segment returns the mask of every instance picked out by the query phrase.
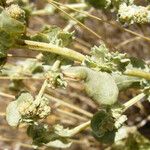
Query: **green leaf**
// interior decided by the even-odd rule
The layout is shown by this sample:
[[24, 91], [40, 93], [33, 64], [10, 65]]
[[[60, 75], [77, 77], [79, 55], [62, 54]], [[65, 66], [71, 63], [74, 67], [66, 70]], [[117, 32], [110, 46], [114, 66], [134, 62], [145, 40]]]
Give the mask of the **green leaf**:
[[22, 92], [18, 95], [16, 100], [18, 105], [23, 104], [21, 103], [29, 101], [33, 102], [34, 98], [33, 97], [30, 93], [26, 92]]
[[14, 127], [18, 126], [19, 122], [21, 118], [21, 116], [19, 112], [17, 107], [18, 105], [17, 106], [17, 101], [13, 101], [12, 103], [11, 101], [7, 107], [6, 112], [6, 119], [8, 123], [10, 126], [14, 126]]
[[124, 127], [120, 129], [120, 132], [117, 136], [119, 137], [120, 136], [122, 137], [116, 141], [113, 145], [112, 144], [110, 148], [109, 146], [109, 150], [135, 150], [133, 149], [140, 150], [149, 150], [150, 146], [150, 141], [138, 132], [136, 128], [134, 127]]
[[22, 35], [25, 31], [25, 27], [24, 23], [21, 22], [11, 17], [7, 11], [2, 8], [0, 8], [0, 36], [1, 34], [0, 39], [0, 58], [2, 58], [6, 57], [7, 51], [10, 48], [15, 44], [15, 40], [22, 36]]
[[63, 148], [65, 148], [70, 147], [71, 143], [72, 142], [68, 142], [67, 139], [60, 137], [58, 134], [57, 135], [52, 127], [50, 130], [46, 124], [33, 124], [28, 127], [27, 132], [28, 136], [30, 136], [33, 140], [33, 144], [36, 145], [40, 146], [44, 145], [48, 147]]
[[[32, 40], [42, 42], [51, 43], [59, 46], [63, 46], [62, 47], [70, 45], [71, 41], [72, 43], [73, 37], [73, 33], [66, 32], [57, 27], [52, 27], [46, 26], [42, 31], [31, 37]], [[63, 57], [56, 54], [54, 54], [47, 52], [43, 52], [43, 57], [42, 59], [45, 64], [52, 65], [56, 60], [60, 60], [62, 65], [65, 65], [73, 63], [73, 61]]]
[[130, 59], [128, 58], [126, 54], [122, 54], [116, 51], [117, 52], [109, 52], [108, 48], [103, 43], [98, 47], [96, 46], [91, 49], [91, 57], [87, 56], [83, 63], [85, 65], [90, 68], [92, 68], [99, 71], [104, 71], [110, 73], [114, 71], [121, 71], [121, 72], [126, 69], [124, 68], [130, 63]]
[[[8, 123], [10, 126], [14, 126], [14, 127], [18, 126], [20, 122], [18, 121], [21, 121], [22, 117], [22, 115], [20, 111], [20, 107], [21, 105], [26, 103], [27, 102], [28, 104], [28, 105], [26, 104], [26, 107], [28, 107], [33, 100], [33, 99], [32, 95], [26, 92], [24, 92], [19, 95], [18, 96], [15, 101], [9, 103], [8, 107], [7, 105], [6, 114], [6, 119]], [[23, 111], [26, 111], [24, 106]]]
[[14, 37], [19, 35], [25, 32], [25, 25], [21, 22], [10, 17], [6, 11], [5, 10], [1, 12], [0, 17], [1, 22], [0, 23], [0, 29], [1, 29], [14, 36]]
[[99, 136], [99, 138], [104, 136], [106, 132], [107, 133], [109, 131], [113, 131], [115, 127], [114, 126], [114, 121], [112, 117], [113, 116], [109, 116], [111, 115], [109, 114], [104, 110], [100, 110], [102, 111], [97, 112], [93, 117], [91, 121], [91, 125], [92, 131], [95, 137], [96, 135], [97, 139]]

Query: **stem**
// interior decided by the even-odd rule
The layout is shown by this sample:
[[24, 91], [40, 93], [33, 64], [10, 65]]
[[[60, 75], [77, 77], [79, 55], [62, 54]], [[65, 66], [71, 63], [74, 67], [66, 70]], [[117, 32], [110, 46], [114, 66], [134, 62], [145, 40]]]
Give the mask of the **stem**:
[[126, 75], [138, 77], [143, 78], [147, 80], [150, 80], [150, 73], [148, 72], [147, 72], [140, 70], [135, 69], [133, 70], [127, 70], [123, 73]]
[[4, 112], [0, 112], [0, 116], [5, 117], [6, 115], [6, 113]]
[[44, 95], [52, 101], [54, 101], [65, 106], [70, 108], [80, 113], [85, 115], [86, 116], [90, 118], [94, 115], [93, 114], [84, 110], [73, 105], [58, 99], [49, 95], [50, 94], [46, 94]]
[[[114, 27], [116, 27], [123, 31], [127, 32], [131, 34], [139, 37], [149, 42], [150, 42], [150, 38], [146, 36], [140, 34], [126, 28], [124, 28], [121, 26], [117, 24], [112, 23], [111, 21], [102, 19], [94, 15], [88, 13], [88, 12], [81, 10], [80, 10], [73, 8], [67, 6], [61, 3], [51, 0], [51, 3], [52, 2], [60, 6], [65, 7], [71, 10], [74, 10], [76, 12], [80, 12], [78, 13], [84, 14], [90, 17], [91, 18], [98, 20], [98, 21], [106, 23]], [[50, 0], [48, 0], [49, 1], [50, 3]]]
[[64, 131], [58, 128], [58, 131], [56, 126], [55, 130], [56, 128], [56, 133], [62, 137], [69, 138], [73, 137], [74, 136], [79, 133], [85, 129], [90, 126], [91, 121], [88, 121], [74, 128], [67, 131], [65, 129]]
[[38, 100], [39, 103], [43, 95], [48, 83], [47, 84], [47, 79], [46, 79], [43, 84], [37, 96], [35, 102], [36, 100], [36, 105]]
[[1, 92], [0, 91], [0, 96], [6, 97], [9, 98], [15, 99], [15, 96], [13, 95]]
[[139, 101], [147, 95], [144, 93], [142, 93], [138, 95], [133, 98], [124, 104], [123, 104], [125, 108], [124, 111], [125, 111], [130, 107]]
[[87, 119], [77, 114], [71, 112], [65, 111], [61, 109], [58, 108], [57, 111], [58, 112], [61, 114], [67, 115], [68, 116], [73, 117], [80, 120], [84, 121], [88, 120]]
[[61, 62], [60, 60], [56, 60], [53, 65], [51, 70], [53, 71], [57, 71], [59, 69]]
[[72, 21], [69, 21], [69, 22], [63, 30], [64, 31], [69, 31], [76, 23]]
[[50, 4], [62, 12], [72, 20], [74, 21], [79, 25], [94, 35], [101, 40], [102, 40], [102, 37], [95, 32], [91, 29], [86, 26], [75, 18], [70, 15], [65, 11], [58, 6], [57, 6], [55, 2], [51, 0], [47, 0]]
[[63, 47], [60, 47], [56, 45], [49, 43], [39, 42], [27, 40], [22, 41], [24, 42], [24, 45], [19, 45], [22, 47], [27, 48], [32, 50], [41, 51], [54, 53], [68, 58], [68, 59], [75, 60], [81, 62], [85, 59], [85, 56], [82, 54], [71, 49]]
[[[37, 10], [33, 11], [31, 15], [33, 16], [40, 15], [50, 15], [54, 13], [50, 11], [48, 11], [48, 10], [44, 8], [44, 9]], [[78, 3], [76, 4], [67, 4], [64, 6], [77, 9], [83, 9], [87, 7], [88, 6], [84, 3]], [[61, 7], [61, 9], [65, 9], [64, 10], [68, 8]]]
[[15, 77], [5, 76], [0, 76], [0, 80], [44, 80], [45, 78], [29, 77], [20, 77], [22, 76], [18, 77], [13, 76]]

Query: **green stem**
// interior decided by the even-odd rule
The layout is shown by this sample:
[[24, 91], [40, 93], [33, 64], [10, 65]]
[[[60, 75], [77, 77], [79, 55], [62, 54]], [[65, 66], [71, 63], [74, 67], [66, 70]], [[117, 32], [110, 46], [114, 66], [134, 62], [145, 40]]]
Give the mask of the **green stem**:
[[133, 98], [124, 104], [123, 104], [125, 108], [124, 107], [124, 111], [125, 111], [130, 107], [139, 101], [147, 95], [144, 93], [142, 93], [138, 95]]
[[124, 73], [125, 75], [138, 77], [143, 78], [147, 80], [150, 80], [150, 73], [148, 72], [147, 72], [140, 70], [135, 69], [131, 70], [126, 70]]
[[68, 59], [75, 60], [81, 62], [85, 59], [85, 56], [82, 54], [73, 50], [68, 48], [62, 47], [49, 43], [39, 42], [27, 40], [24, 40], [22, 45], [22, 43], [21, 42], [19, 46], [25, 48], [27, 48], [32, 50], [41, 51], [54, 53], [68, 58]]
[[67, 131], [65, 129], [65, 132], [64, 132], [58, 128], [58, 131], [56, 126], [55, 130], [56, 128], [56, 131], [55, 132], [62, 137], [69, 138], [73, 137], [74, 136], [84, 130], [88, 127], [90, 126], [91, 121], [88, 121], [74, 128]]
[[60, 60], [56, 60], [53, 65], [51, 70], [53, 71], [57, 71], [59, 69], [61, 62]]
[[48, 79], [46, 79], [43, 84], [34, 102], [35, 102], [36, 105], [40, 105], [39, 104], [44, 93], [48, 83], [47, 80]]

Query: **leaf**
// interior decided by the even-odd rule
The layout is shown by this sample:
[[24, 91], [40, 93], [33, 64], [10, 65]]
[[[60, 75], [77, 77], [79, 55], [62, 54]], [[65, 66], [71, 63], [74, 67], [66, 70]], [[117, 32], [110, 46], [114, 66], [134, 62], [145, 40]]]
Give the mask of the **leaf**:
[[10, 90], [19, 92], [20, 90], [20, 93], [23, 89], [24, 91], [25, 84], [24, 86], [23, 80], [11, 80], [11, 84], [10, 82], [9, 87]]
[[110, 73], [114, 71], [121, 71], [121, 72], [126, 69], [124, 68], [130, 63], [130, 59], [128, 58], [126, 54], [122, 54], [116, 51], [117, 52], [109, 52], [108, 48], [106, 47], [104, 43], [103, 43], [98, 47], [96, 46], [91, 49], [91, 57], [87, 56], [83, 63], [85, 65], [90, 68], [92, 68], [98, 71], [102, 71]]
[[17, 100], [17, 105], [19, 106], [20, 105], [24, 102], [29, 102], [27, 101], [33, 102], [34, 98], [33, 97], [30, 93], [26, 92], [21, 92], [17, 97], [16, 102]]
[[0, 58], [3, 58], [7, 56], [7, 50], [12, 47], [15, 43], [15, 40], [22, 36], [22, 35], [25, 31], [25, 25], [21, 22], [17, 20], [16, 20], [10, 16], [7, 12], [7, 11], [2, 8], [0, 8], [0, 36], [1, 34], [0, 39]]
[[[51, 43], [62, 47], [70, 45], [70, 44], [72, 41], [73, 37], [73, 33], [66, 32], [57, 27], [52, 27], [46, 26], [42, 31], [31, 37], [32, 40], [42, 42]], [[66, 65], [72, 63], [73, 63], [73, 61], [61, 56], [47, 52], [43, 52], [43, 57], [42, 59], [45, 64], [52, 65], [56, 60], [60, 60], [62, 65]]]
[[118, 88], [114, 80], [110, 74], [103, 72], [99, 72], [88, 69], [87, 70], [87, 78], [85, 80], [85, 90], [89, 97], [91, 97], [97, 104], [102, 105], [111, 105], [117, 102], [118, 98]]
[[0, 15], [0, 21], [1, 19], [0, 25], [0, 29], [1, 29], [14, 36], [14, 37], [19, 35], [25, 32], [25, 25], [21, 22], [10, 17], [6, 11], [4, 10], [3, 10]]
[[125, 127], [121, 128], [117, 136], [119, 139], [112, 145], [111, 146], [109, 149], [110, 150], [125, 150], [123, 149], [131, 150], [135, 150], [133, 149], [140, 150], [149, 150], [150, 146], [150, 141], [138, 132], [136, 128], [134, 127]]
[[114, 130], [115, 126], [114, 128], [114, 121], [112, 117], [105, 111], [104, 110], [100, 110], [100, 111], [96, 113], [93, 117], [91, 121], [91, 124], [92, 132], [96, 138], [100, 138], [106, 135], [104, 134]]
[[54, 140], [56, 141], [52, 141], [46, 144], [43, 144], [48, 147], [61, 148], [69, 148], [71, 146], [72, 142], [64, 143], [63, 142], [59, 140]]
[[116, 104], [108, 108], [106, 108], [97, 112], [93, 117], [91, 121], [91, 125], [93, 136], [99, 141], [105, 143], [111, 143], [115, 142], [121, 138], [123, 136], [120, 136], [120, 132], [122, 132], [121, 128], [126, 120], [127, 120], [127, 117], [124, 115], [122, 115], [124, 108], [124, 106], [120, 104]]
[[20, 121], [22, 118], [22, 114], [20, 113], [19, 106], [23, 103], [27, 101], [32, 101], [33, 99], [33, 97], [28, 93], [21, 93], [15, 101], [9, 103], [6, 109], [6, 119], [9, 125], [12, 126], [17, 127], [19, 125]]
[[40, 146], [44, 145], [48, 147], [63, 148], [65, 148], [70, 147], [71, 143], [72, 142], [68, 142], [65, 138], [63, 138], [56, 134], [54, 130], [53, 129], [49, 129], [47, 125], [45, 124], [33, 124], [28, 127], [27, 132], [28, 136], [30, 136], [33, 140], [33, 144]]
[[14, 127], [18, 126], [19, 122], [21, 118], [21, 116], [17, 108], [18, 104], [17, 106], [17, 101], [13, 101], [12, 103], [11, 101], [7, 107], [6, 112], [6, 119], [8, 123], [10, 126], [14, 126]]

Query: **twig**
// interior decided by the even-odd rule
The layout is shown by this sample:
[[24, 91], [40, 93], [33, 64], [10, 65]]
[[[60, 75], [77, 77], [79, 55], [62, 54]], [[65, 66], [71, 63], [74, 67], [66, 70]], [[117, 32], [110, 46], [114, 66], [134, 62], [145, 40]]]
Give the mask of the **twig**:
[[147, 95], [144, 93], [142, 93], [138, 95], [133, 98], [124, 104], [123, 104], [125, 108], [124, 111], [125, 111], [130, 107], [145, 97]]
[[150, 80], [150, 73], [148, 72], [146, 72], [142, 70], [135, 69], [129, 70], [129, 69], [125, 71], [124, 74], [129, 76], [133, 76], [143, 78], [147, 80]]
[[72, 8], [68, 6], [66, 6], [61, 3], [54, 1], [50, 0], [48, 1], [52, 1], [54, 3], [62, 6], [75, 11], [86, 15], [92, 18], [97, 20], [108, 24], [114, 27], [116, 27], [123, 31], [127, 32], [135, 36], [137, 36], [149, 42], [150, 42], [150, 38], [140, 34], [128, 29], [124, 28], [123, 29], [120, 25], [112, 23], [112, 22], [105, 20], [102, 19], [98, 17], [88, 13], [89, 12], [87, 12], [73, 8]]
[[46, 97], [49, 98], [50, 101], [54, 101], [61, 104], [74, 110], [80, 113], [85, 115], [86, 116], [90, 118], [94, 115], [93, 114], [84, 110], [77, 107], [71, 104], [58, 99], [49, 95], [50, 94], [45, 94]]
[[61, 109], [58, 108], [57, 111], [58, 112], [61, 114], [67, 115], [68, 116], [73, 117], [80, 120], [84, 121], [88, 120], [87, 119], [81, 116], [71, 112], [65, 111]]
[[1, 92], [0, 91], [0, 96], [6, 97], [9, 98], [15, 99], [15, 96], [13, 95]]

